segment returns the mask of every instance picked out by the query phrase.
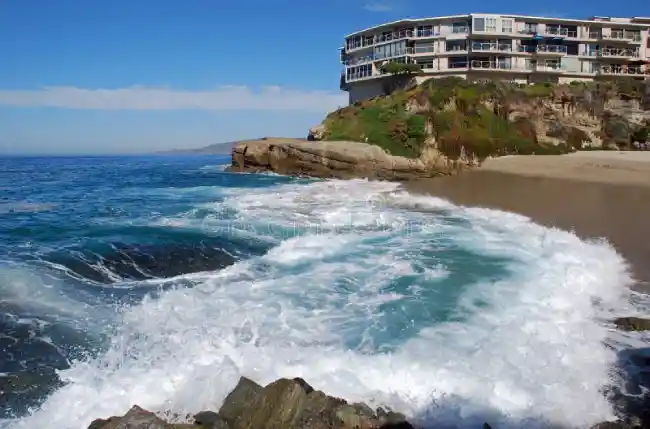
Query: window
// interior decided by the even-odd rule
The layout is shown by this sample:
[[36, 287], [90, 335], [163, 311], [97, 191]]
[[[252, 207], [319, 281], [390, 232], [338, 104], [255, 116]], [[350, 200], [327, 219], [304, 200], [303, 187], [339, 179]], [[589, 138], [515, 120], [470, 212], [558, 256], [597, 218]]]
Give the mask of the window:
[[474, 18], [474, 28], [473, 26], [474, 31], [481, 31], [479, 32], [485, 31], [485, 19], [483, 18]]
[[492, 32], [496, 32], [497, 26], [496, 22], [496, 18], [486, 18], [485, 21], [485, 31]]
[[513, 29], [512, 27], [513, 21], [510, 19], [503, 19], [502, 22], [502, 32], [505, 33], [512, 33]]

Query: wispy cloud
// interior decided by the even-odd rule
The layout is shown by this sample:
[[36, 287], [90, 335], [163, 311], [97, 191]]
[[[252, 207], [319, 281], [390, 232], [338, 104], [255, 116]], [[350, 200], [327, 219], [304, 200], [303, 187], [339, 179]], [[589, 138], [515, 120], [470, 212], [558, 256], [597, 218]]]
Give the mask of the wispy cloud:
[[364, 9], [371, 12], [388, 12], [393, 10], [393, 6], [387, 3], [383, 2], [371, 2], [365, 4]]
[[250, 110], [326, 112], [347, 104], [347, 94], [339, 92], [293, 90], [277, 86], [270, 86], [255, 90], [246, 86], [223, 86], [213, 90], [191, 91], [168, 88], [134, 87], [114, 89], [92, 89], [72, 87], [48, 87], [36, 90], [0, 90], [0, 105], [19, 107], [46, 107], [70, 109], [125, 110], [175, 110], [182, 109], [205, 110]]

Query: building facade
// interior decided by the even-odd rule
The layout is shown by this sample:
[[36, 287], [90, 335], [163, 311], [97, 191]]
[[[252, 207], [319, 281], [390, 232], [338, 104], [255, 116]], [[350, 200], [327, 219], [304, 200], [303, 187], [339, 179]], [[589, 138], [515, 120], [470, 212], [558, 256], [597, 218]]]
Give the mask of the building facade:
[[415, 78], [419, 82], [433, 77], [452, 76], [474, 79], [500, 79], [523, 83], [550, 82], [566, 82], [628, 76], [640, 79], [650, 79], [650, 18], [627, 18], [595, 17], [585, 20], [473, 13], [474, 14], [416, 19], [407, 19], [380, 25], [348, 35], [341, 50], [341, 60], [344, 66], [341, 76], [341, 89], [348, 91], [350, 103], [386, 93], [385, 79], [389, 76], [381, 72], [382, 66], [388, 62], [413, 63], [420, 65], [421, 71]]

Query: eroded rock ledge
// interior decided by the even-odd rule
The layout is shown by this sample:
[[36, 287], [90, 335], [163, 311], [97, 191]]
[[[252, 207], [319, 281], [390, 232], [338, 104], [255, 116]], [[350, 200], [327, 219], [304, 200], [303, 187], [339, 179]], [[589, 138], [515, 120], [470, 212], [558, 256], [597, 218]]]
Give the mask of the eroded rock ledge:
[[309, 141], [294, 139], [262, 139], [240, 143], [232, 148], [232, 165], [228, 171], [243, 172], [257, 172], [270, 171], [280, 174], [341, 179], [360, 178], [393, 180], [400, 181], [452, 174], [465, 166], [461, 163], [451, 161], [441, 155], [427, 153], [427, 157], [411, 158], [390, 155], [378, 146], [359, 142], [341, 141]]

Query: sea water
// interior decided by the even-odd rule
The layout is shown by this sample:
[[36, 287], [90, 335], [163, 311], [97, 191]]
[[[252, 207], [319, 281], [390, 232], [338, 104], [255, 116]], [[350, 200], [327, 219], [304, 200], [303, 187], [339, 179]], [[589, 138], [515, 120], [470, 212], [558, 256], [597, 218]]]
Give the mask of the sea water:
[[629, 288], [632, 281], [626, 262], [604, 241], [583, 241], [571, 233], [538, 225], [523, 216], [488, 209], [460, 207], [441, 199], [410, 194], [395, 183], [383, 182], [296, 179], [269, 174], [234, 174], [223, 171], [230, 157], [187, 157], [0, 158], [0, 398], [4, 428], [83, 429], [95, 418], [123, 414], [135, 403], [149, 410], [182, 416], [208, 409], [216, 410], [242, 374], [262, 384], [280, 377], [302, 377], [316, 388], [348, 400], [389, 406], [424, 426], [476, 428], [486, 421], [499, 428], [582, 427], [614, 417], [603, 390], [617, 381], [612, 371], [620, 344], [613, 340], [611, 317], [631, 311]]

